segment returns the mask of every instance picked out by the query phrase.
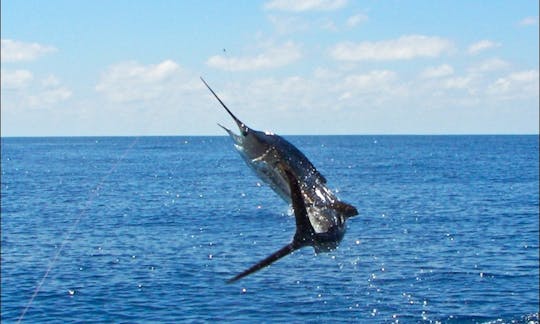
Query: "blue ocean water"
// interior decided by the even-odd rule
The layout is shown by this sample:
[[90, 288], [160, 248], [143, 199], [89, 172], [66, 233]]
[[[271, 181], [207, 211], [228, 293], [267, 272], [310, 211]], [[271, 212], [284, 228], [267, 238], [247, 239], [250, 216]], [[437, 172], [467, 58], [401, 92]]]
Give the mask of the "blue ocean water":
[[232, 285], [224, 281], [291, 241], [295, 221], [285, 203], [253, 174], [235, 151], [229, 137], [1, 138], [1, 322], [157, 322], [205, 321], [278, 322], [538, 322], [539, 305], [539, 136], [292, 136], [287, 138], [305, 153], [326, 178], [340, 198], [356, 206], [361, 214], [348, 221], [348, 231], [338, 250], [316, 256], [311, 248], [303, 249]]

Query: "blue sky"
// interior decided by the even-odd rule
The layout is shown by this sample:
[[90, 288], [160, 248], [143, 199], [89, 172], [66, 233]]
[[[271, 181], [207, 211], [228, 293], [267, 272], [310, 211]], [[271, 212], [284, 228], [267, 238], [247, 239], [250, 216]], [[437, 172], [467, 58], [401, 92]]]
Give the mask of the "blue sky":
[[216, 124], [235, 125], [198, 79], [202, 75], [237, 116], [252, 127], [282, 134], [478, 134], [539, 133], [539, 48], [538, 1], [354, 1], [350, 0], [186, 1], [52, 1], [1, 1], [1, 8], [1, 118], [1, 136], [181, 135], [211, 135], [224, 133]]

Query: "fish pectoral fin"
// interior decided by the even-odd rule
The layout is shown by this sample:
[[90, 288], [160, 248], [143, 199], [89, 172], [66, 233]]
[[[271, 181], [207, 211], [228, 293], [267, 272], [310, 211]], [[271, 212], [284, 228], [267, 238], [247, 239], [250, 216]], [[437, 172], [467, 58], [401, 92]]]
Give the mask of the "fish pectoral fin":
[[227, 283], [232, 283], [267, 266], [287, 255], [300, 248], [302, 246], [297, 246], [294, 242], [288, 244], [279, 250], [275, 252], [263, 260], [246, 270], [232, 278], [227, 281]]

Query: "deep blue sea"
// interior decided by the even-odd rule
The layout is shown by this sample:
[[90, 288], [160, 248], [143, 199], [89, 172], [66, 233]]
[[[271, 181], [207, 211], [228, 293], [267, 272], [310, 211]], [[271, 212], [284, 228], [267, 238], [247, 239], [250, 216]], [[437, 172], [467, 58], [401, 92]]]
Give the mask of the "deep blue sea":
[[348, 220], [348, 230], [338, 250], [316, 256], [312, 248], [303, 249], [232, 285], [225, 281], [291, 241], [296, 224], [287, 205], [246, 166], [228, 137], [1, 138], [1, 322], [18, 322], [187, 322], [422, 322], [538, 322], [539, 305], [539, 136], [291, 136], [285, 137], [307, 155], [341, 199], [358, 207], [359, 215]]

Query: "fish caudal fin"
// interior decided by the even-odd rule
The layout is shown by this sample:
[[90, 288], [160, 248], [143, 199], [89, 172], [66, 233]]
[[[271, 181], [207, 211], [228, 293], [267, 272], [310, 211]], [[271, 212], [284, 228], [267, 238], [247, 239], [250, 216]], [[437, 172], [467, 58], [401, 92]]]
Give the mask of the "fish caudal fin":
[[285, 246], [279, 250], [275, 252], [263, 260], [241, 273], [232, 278], [227, 281], [227, 283], [232, 283], [267, 266], [298, 249], [298, 248], [294, 242]]

